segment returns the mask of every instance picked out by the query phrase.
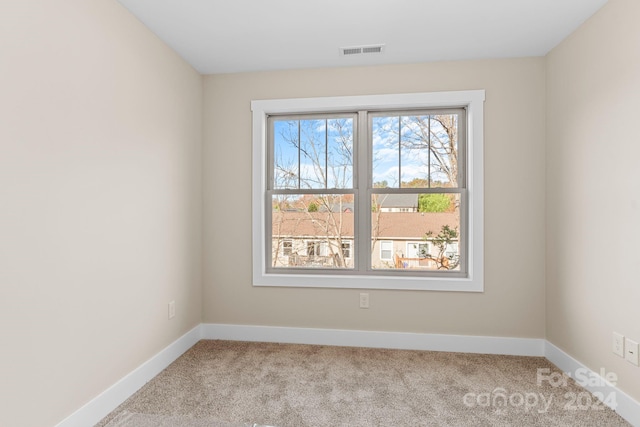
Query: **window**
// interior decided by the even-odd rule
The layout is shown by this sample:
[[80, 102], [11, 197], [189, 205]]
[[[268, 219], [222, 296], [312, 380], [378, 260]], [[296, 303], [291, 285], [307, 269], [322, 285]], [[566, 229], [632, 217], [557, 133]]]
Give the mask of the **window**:
[[350, 259], [351, 257], [351, 242], [349, 241], [344, 241], [341, 243], [342, 253], [343, 257], [346, 259]]
[[282, 255], [285, 256], [290, 256], [292, 252], [293, 244], [292, 240], [288, 239], [287, 240], [283, 240], [282, 245]]
[[318, 241], [307, 241], [307, 255], [316, 257], [315, 256], [319, 257], [326, 256], [327, 254], [326, 245], [324, 242]]
[[[254, 285], [483, 291], [482, 270], [482, 143], [483, 91], [327, 98], [253, 101], [254, 174], [253, 189], [253, 245]], [[292, 254], [287, 263], [281, 262], [274, 252], [278, 246]]]
[[456, 243], [451, 243], [447, 245], [445, 253], [447, 257], [452, 258], [458, 256], [459, 251], [458, 244]]
[[380, 259], [383, 261], [388, 261], [392, 260], [393, 252], [393, 241], [380, 241]]
[[406, 253], [406, 258], [425, 258], [428, 256], [430, 256], [429, 251], [428, 243], [424, 242], [407, 242]]

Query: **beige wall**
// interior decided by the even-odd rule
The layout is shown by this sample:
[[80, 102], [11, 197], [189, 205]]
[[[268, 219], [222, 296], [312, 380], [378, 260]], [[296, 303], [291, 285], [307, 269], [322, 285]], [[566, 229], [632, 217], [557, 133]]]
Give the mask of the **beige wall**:
[[[0, 317], [0, 426], [53, 426], [182, 335], [201, 322], [201, 163], [202, 78], [114, 0], [25, 0], [0, 3]], [[167, 302], [175, 299], [178, 315], [171, 321], [167, 321]]]
[[[204, 213], [205, 217], [204, 252], [204, 322], [216, 323], [284, 326], [544, 338], [544, 146], [545, 62], [543, 58], [536, 58], [360, 68], [321, 69], [205, 76], [204, 157]], [[358, 309], [358, 290], [275, 288], [253, 288], [251, 277], [251, 121], [250, 100], [259, 99], [376, 94], [471, 89], [486, 89], [485, 120], [485, 204], [486, 290], [483, 294], [403, 291], [371, 291], [371, 309]]]
[[604, 8], [548, 55], [547, 162], [547, 311], [546, 332], [548, 340], [597, 372], [602, 368], [618, 373], [620, 388], [640, 401], [640, 370], [612, 353], [612, 332], [616, 331], [640, 342], [640, 281], [637, 271], [640, 236], [640, 141], [635, 125], [639, 121], [640, 79], [640, 3], [636, 0], [610, 0]]

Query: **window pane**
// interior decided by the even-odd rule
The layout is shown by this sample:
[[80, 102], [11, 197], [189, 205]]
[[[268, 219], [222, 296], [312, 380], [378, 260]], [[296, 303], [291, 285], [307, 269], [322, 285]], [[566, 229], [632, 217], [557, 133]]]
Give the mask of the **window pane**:
[[[317, 268], [338, 269], [353, 268], [354, 210], [354, 194], [343, 194], [305, 195], [272, 195], [272, 237], [271, 242], [272, 266], [283, 268]], [[287, 251], [283, 250], [286, 243]]]
[[328, 144], [328, 151], [327, 188], [337, 188], [342, 189], [353, 188], [353, 119], [349, 118], [339, 118], [327, 120]]
[[372, 199], [372, 215], [371, 266], [375, 269], [449, 270], [460, 271], [460, 198], [459, 194], [438, 193], [430, 194], [416, 194], [373, 194]]
[[353, 118], [349, 117], [328, 119], [282, 120], [273, 119], [273, 189], [313, 189], [336, 188], [344, 189], [353, 187]]
[[400, 154], [399, 143], [399, 118], [390, 116], [379, 117], [375, 115], [372, 119], [372, 176], [374, 188], [397, 188], [399, 185], [399, 158]]
[[326, 161], [327, 157], [326, 144], [326, 128], [324, 120], [300, 120], [300, 188], [326, 188]]
[[400, 161], [401, 181], [401, 187], [416, 188], [420, 188], [429, 187], [429, 141], [428, 136], [429, 116], [403, 116], [401, 119], [401, 141], [400, 145], [401, 155]]
[[274, 133], [273, 137], [274, 163], [273, 167], [274, 179], [274, 188], [279, 189], [288, 189], [299, 188], [299, 154], [298, 121], [293, 120], [287, 121], [275, 120], [273, 128]]
[[458, 181], [458, 114], [446, 114], [444, 115], [436, 115], [430, 116], [430, 181], [431, 187], [458, 187], [460, 183]]

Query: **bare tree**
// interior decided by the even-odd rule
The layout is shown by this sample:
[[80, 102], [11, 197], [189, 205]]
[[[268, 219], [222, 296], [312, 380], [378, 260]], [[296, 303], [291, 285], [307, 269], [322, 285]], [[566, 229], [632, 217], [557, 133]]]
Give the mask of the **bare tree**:
[[384, 201], [387, 197], [387, 194], [373, 194], [372, 199], [372, 212], [371, 235], [371, 254], [373, 254], [377, 243], [382, 232], [380, 222], [381, 208]]

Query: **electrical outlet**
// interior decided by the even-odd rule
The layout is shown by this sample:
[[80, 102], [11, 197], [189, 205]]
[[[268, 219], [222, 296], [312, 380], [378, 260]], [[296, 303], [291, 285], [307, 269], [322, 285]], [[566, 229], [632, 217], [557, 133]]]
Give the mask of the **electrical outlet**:
[[625, 357], [624, 348], [624, 336], [618, 333], [614, 332], [613, 333], [613, 353], [621, 357]]
[[629, 362], [637, 366], [639, 365], [639, 357], [638, 353], [639, 347], [638, 343], [627, 338], [625, 341], [625, 359]]
[[369, 293], [360, 293], [360, 308], [367, 309], [369, 308]]
[[172, 301], [168, 303], [168, 318], [171, 319], [174, 317], [175, 317], [175, 301]]

